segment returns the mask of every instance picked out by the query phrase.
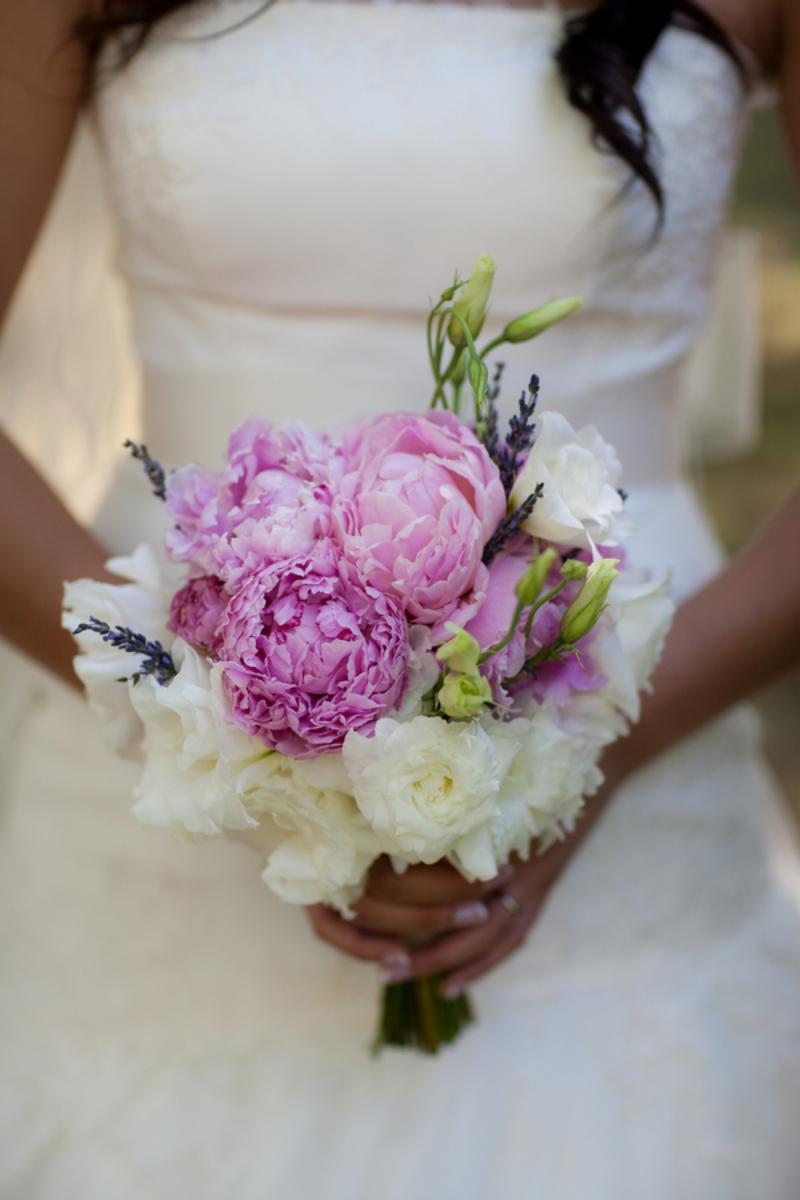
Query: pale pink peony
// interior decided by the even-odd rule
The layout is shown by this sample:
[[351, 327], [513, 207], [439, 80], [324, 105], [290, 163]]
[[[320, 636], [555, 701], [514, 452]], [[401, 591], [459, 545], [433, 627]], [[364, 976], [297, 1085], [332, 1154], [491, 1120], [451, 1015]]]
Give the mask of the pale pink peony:
[[227, 466], [223, 476], [232, 507], [244, 508], [253, 504], [260, 508], [266, 503], [273, 506], [290, 504], [297, 496], [303, 484], [324, 486], [329, 480], [336, 458], [336, 453], [327, 439], [300, 425], [287, 425], [277, 430], [266, 420], [251, 417], [235, 430], [228, 441]]
[[192, 563], [195, 568], [206, 573], [212, 573], [214, 568], [214, 548], [219, 538], [224, 535], [227, 525], [224, 513], [219, 509], [220, 479], [215, 473], [191, 464], [169, 475], [166, 484], [166, 507], [176, 526], [167, 533], [165, 541], [168, 554], [175, 561]]
[[378, 719], [397, 706], [407, 684], [409, 628], [398, 604], [369, 585], [351, 565], [342, 561], [333, 543], [322, 541], [307, 555], [269, 567], [245, 579], [228, 605], [219, 630], [218, 655], [223, 664], [225, 687], [236, 723], [269, 746], [294, 757], [308, 757], [340, 749], [350, 729], [369, 735]]
[[356, 560], [367, 579], [382, 592], [397, 598], [412, 621], [430, 626], [436, 639], [446, 638], [446, 621], [465, 622], [478, 608], [484, 596], [489, 573], [481, 561], [484, 546], [505, 515], [506, 499], [497, 468], [472, 432], [452, 414], [435, 412], [424, 415], [399, 413], [379, 417], [346, 438], [343, 447], [346, 470], [334, 508], [335, 529], [347, 555]]
[[199, 651], [206, 653], [213, 647], [217, 627], [227, 603], [227, 598], [220, 580], [212, 576], [204, 576], [190, 580], [174, 596], [171, 603], [168, 628]]
[[[166, 536], [167, 551], [174, 560], [190, 563], [197, 572], [240, 578], [254, 540], [261, 539], [259, 550], [263, 562], [303, 552], [318, 538], [330, 533], [330, 501], [333, 482], [341, 473], [339, 452], [325, 439], [298, 425], [276, 430], [267, 422], [253, 417], [234, 431], [228, 443], [226, 468], [217, 474], [192, 465], [172, 474], [167, 481], [166, 506], [177, 525]], [[258, 522], [262, 525], [261, 534], [253, 533]]]

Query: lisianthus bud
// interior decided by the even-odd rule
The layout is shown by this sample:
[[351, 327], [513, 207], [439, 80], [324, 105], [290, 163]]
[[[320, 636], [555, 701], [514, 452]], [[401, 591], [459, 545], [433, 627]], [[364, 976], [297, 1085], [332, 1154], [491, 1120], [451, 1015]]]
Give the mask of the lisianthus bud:
[[584, 583], [577, 597], [565, 612], [561, 622], [560, 631], [561, 640], [568, 644], [575, 644], [592, 629], [603, 611], [610, 586], [619, 573], [616, 568], [619, 560], [603, 558], [593, 562], [588, 569]]
[[451, 640], [441, 645], [436, 652], [436, 656], [439, 661], [446, 663], [450, 670], [470, 674], [476, 673], [481, 654], [481, 647], [473, 636], [453, 623], [448, 622], [446, 626], [448, 630], [454, 634]]
[[462, 720], [469, 720], [479, 716], [484, 706], [493, 701], [492, 689], [488, 680], [479, 674], [468, 674], [448, 673], [438, 693], [438, 703], [441, 710], [453, 719]]
[[563, 563], [561, 570], [561, 577], [566, 582], [572, 582], [586, 577], [589, 568], [587, 564], [577, 559], [569, 559]]
[[[453, 305], [453, 310], [463, 318], [473, 338], [477, 337], [483, 326], [486, 316], [495, 270], [494, 260], [488, 255], [480, 255], [469, 279], [464, 285], [460, 295]], [[463, 346], [465, 339], [463, 329], [457, 319], [451, 318], [448, 329], [448, 337], [452, 345], [456, 347]]]
[[482, 415], [488, 384], [488, 368], [482, 358], [470, 357], [468, 365], [468, 373], [471, 387], [474, 395], [477, 414]]
[[581, 307], [582, 301], [577, 297], [551, 301], [540, 307], [511, 321], [505, 328], [501, 336], [503, 342], [518, 343], [528, 341], [542, 333], [548, 328], [564, 319]]
[[536, 557], [525, 573], [518, 581], [515, 587], [515, 592], [518, 600], [526, 606], [533, 605], [541, 593], [553, 563], [557, 556], [554, 548], [550, 547]]

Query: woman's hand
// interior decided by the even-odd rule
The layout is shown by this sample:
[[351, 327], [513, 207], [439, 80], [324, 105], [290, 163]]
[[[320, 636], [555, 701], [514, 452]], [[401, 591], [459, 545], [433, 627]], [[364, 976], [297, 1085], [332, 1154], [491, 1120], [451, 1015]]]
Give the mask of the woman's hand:
[[321, 904], [308, 910], [316, 935], [348, 954], [380, 964], [386, 983], [399, 982], [416, 976], [443, 975], [446, 994], [455, 995], [468, 984], [500, 964], [524, 943], [559, 876], [598, 816], [611, 789], [609, 783], [590, 802], [575, 834], [525, 863], [517, 859], [487, 884], [469, 884], [455, 869], [444, 862], [430, 867], [410, 867], [402, 876], [395, 873], [387, 859], [380, 859], [370, 871], [364, 896], [355, 906], [356, 920], [346, 920]]
[[470, 884], [452, 867], [445, 863], [409, 867], [403, 875], [395, 873], [388, 859], [382, 858], [375, 863], [369, 874], [364, 894], [354, 906], [355, 920], [346, 920], [327, 906], [317, 905], [308, 909], [312, 926], [319, 937], [349, 955], [381, 964], [386, 982], [398, 982], [417, 973], [412, 960], [412, 947], [457, 930], [476, 929], [488, 925], [492, 906], [515, 875], [514, 867], [505, 868], [494, 880], [484, 883]]

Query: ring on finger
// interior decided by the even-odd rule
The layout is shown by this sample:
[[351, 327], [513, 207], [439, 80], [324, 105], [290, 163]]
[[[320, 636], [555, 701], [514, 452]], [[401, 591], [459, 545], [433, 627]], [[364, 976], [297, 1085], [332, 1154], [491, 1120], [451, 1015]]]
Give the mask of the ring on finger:
[[509, 892], [504, 892], [499, 899], [500, 904], [503, 908], [510, 919], [516, 918], [522, 910], [522, 906], [518, 900]]

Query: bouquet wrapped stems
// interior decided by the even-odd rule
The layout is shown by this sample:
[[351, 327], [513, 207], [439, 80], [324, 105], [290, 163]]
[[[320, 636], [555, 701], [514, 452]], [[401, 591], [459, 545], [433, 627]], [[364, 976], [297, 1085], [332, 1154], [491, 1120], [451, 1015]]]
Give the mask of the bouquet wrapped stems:
[[373, 1053], [377, 1054], [386, 1046], [413, 1047], [433, 1056], [442, 1046], [455, 1041], [463, 1029], [474, 1021], [474, 1011], [465, 993], [451, 999], [444, 994], [441, 976], [430, 976], [386, 985], [383, 991], [378, 1029], [373, 1043]]

